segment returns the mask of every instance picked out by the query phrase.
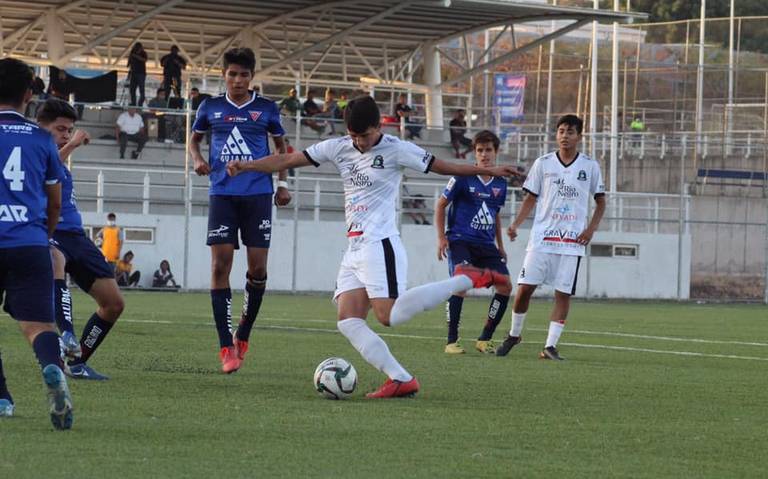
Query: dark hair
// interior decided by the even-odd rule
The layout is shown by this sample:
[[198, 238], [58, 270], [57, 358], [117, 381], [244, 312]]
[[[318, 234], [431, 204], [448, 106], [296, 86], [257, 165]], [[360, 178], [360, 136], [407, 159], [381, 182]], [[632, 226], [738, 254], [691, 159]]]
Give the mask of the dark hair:
[[133, 254], [132, 250], [128, 250], [130, 251], [125, 252], [123, 256], [124, 261], [127, 257], [129, 254], [132, 258], [135, 257], [134, 252]]
[[170, 266], [169, 262], [165, 259], [162, 259], [160, 263], [160, 267], [162, 270], [163, 264], [164, 262], [167, 266], [168, 271], [170, 271]]
[[157, 89], [156, 94], [162, 93], [165, 94], [165, 89], [161, 87]]
[[376, 127], [380, 126], [380, 114], [378, 106], [375, 101], [371, 96], [365, 95], [353, 99], [349, 101], [344, 111], [344, 118], [345, 124], [348, 130], [355, 133], [361, 134], [365, 132], [371, 127]]
[[199, 89], [196, 87], [192, 87], [190, 91], [197, 92], [199, 93]]
[[176, 45], [172, 45], [170, 49], [172, 52], [175, 51], [179, 51], [179, 47]]
[[78, 118], [75, 109], [68, 103], [62, 100], [54, 98], [50, 98], [46, 100], [38, 111], [36, 118], [38, 123], [48, 124], [53, 123], [56, 119], [61, 117], [72, 120], [74, 123]]
[[493, 145], [494, 151], [498, 151], [500, 144], [500, 140], [498, 136], [494, 133], [488, 130], [484, 130], [477, 133], [474, 137], [472, 147], [473, 145], [473, 149], [477, 147], [478, 144], [492, 143]]
[[246, 68], [250, 71], [254, 73], [256, 60], [255, 59], [255, 55], [252, 49], [248, 48], [233, 48], [226, 52], [223, 57], [223, 66], [225, 71], [232, 63]]
[[21, 106], [24, 102], [24, 98], [27, 92], [31, 89], [34, 78], [32, 69], [25, 63], [17, 59], [11, 58], [5, 58], [0, 61], [0, 103], [5, 104], [9, 104], [15, 107]]
[[567, 114], [559, 118], [556, 124], [556, 132], [560, 126], [564, 124], [570, 127], [574, 127], [579, 135], [581, 135], [583, 130], [583, 120], [575, 115], [571, 114]]
[[107, 215], [107, 219], [114, 219], [112, 218], [116, 219], [116, 214], [111, 212]]
[[135, 53], [144, 48], [141, 42], [136, 42], [133, 46], [131, 50], [131, 53]]

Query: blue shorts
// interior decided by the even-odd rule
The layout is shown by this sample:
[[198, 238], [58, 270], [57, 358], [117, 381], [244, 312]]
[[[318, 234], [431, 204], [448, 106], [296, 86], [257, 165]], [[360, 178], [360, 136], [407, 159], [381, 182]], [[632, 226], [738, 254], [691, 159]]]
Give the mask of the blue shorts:
[[246, 247], [269, 248], [271, 236], [272, 202], [272, 193], [246, 196], [216, 195], [210, 195], [208, 220], [207, 245], [222, 244], [234, 244], [236, 249], [239, 248], [237, 234], [239, 229], [242, 242]]
[[453, 275], [454, 266], [465, 262], [479, 268], [487, 268], [505, 275], [509, 275], [506, 261], [501, 255], [497, 247], [492, 244], [475, 243], [464, 241], [451, 241], [449, 245], [448, 257], [449, 273]]
[[88, 293], [96, 279], [107, 278], [115, 278], [114, 269], [106, 260], [102, 253], [86, 235], [82, 232], [56, 231], [53, 236], [52, 244], [63, 254], [66, 260], [66, 270], [79, 288]]
[[0, 249], [0, 301], [4, 301], [4, 310], [12, 317], [17, 320], [50, 323], [54, 322], [54, 301], [53, 268], [49, 248], [45, 246], [28, 246], [14, 248]]

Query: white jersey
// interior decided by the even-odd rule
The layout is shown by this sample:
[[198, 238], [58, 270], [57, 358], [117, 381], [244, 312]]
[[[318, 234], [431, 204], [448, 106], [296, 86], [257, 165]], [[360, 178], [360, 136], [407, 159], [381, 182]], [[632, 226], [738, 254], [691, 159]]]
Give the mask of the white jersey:
[[579, 152], [576, 159], [567, 166], [562, 163], [557, 151], [538, 158], [534, 163], [522, 188], [537, 197], [536, 213], [528, 244], [527, 250], [541, 252], [581, 256], [585, 255], [585, 247], [575, 241], [578, 235], [586, 229], [591, 198], [606, 194], [598, 162]]
[[403, 168], [405, 167], [425, 173], [429, 171], [434, 158], [432, 154], [414, 144], [390, 135], [382, 134], [381, 138], [369, 151], [362, 153], [355, 146], [352, 139], [348, 136], [326, 140], [311, 146], [303, 152], [307, 159], [316, 166], [331, 161], [339, 171], [344, 182], [346, 227], [348, 237], [359, 242], [377, 241], [400, 234], [397, 229], [396, 206]]

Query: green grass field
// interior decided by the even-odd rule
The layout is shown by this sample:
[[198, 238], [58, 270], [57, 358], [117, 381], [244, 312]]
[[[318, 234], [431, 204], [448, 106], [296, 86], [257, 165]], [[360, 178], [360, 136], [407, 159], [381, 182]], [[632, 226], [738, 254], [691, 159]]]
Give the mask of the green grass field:
[[[400, 361], [419, 378], [423, 389], [416, 398], [382, 401], [364, 400], [364, 393], [376, 388], [385, 377], [365, 363], [335, 328], [335, 310], [327, 297], [269, 295], [265, 300], [244, 368], [232, 376], [220, 375], [208, 294], [126, 293], [127, 311], [90, 363], [113, 379], [105, 383], [70, 382], [76, 409], [74, 430], [54, 433], [47, 417], [38, 365], [11, 318], [0, 316], [0, 343], [8, 381], [17, 403], [16, 417], [0, 420], [0, 478], [81, 477], [351, 477], [473, 477], [547, 477], [566, 478], [625, 477], [765, 477], [768, 422], [768, 308], [759, 306], [628, 303], [575, 303], [559, 348], [566, 362], [554, 363], [536, 359], [546, 333], [550, 302], [535, 301], [527, 320], [523, 343], [507, 357], [483, 356], [471, 349], [487, 308], [486, 300], [467, 300], [462, 328], [467, 355], [447, 357], [444, 353], [444, 312], [439, 308], [395, 330], [376, 326]], [[349, 401], [323, 400], [311, 387], [314, 366], [330, 355], [350, 359], [359, 373], [359, 388]], [[75, 294], [76, 325], [82, 327], [93, 309], [90, 298]], [[509, 326], [508, 313], [496, 336], [502, 338]], [[239, 311], [242, 295], [236, 295], [233, 310]]]

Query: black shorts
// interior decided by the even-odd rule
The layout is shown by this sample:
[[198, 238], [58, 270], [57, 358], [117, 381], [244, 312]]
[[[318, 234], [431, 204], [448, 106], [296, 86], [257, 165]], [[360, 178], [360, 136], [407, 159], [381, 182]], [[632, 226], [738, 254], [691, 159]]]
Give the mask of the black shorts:
[[53, 270], [49, 246], [28, 246], [14, 248], [0, 249], [0, 301], [4, 301], [4, 310], [12, 317], [17, 320], [50, 323], [54, 322], [54, 299]]
[[240, 247], [237, 236], [239, 229], [242, 242], [246, 247], [269, 248], [271, 236], [272, 202], [272, 193], [246, 196], [212, 195], [210, 197], [208, 220], [207, 245], [222, 244], [234, 244], [236, 249]]
[[448, 255], [449, 272], [452, 276], [455, 266], [465, 262], [479, 268], [487, 268], [505, 275], [510, 275], [505, 260], [500, 253], [497, 247], [493, 244], [474, 243], [465, 241], [450, 241]]
[[86, 235], [82, 232], [56, 231], [53, 236], [52, 244], [63, 254], [66, 260], [66, 271], [78, 286], [85, 292], [89, 292], [96, 279], [115, 277], [114, 269], [106, 260], [102, 253]]

